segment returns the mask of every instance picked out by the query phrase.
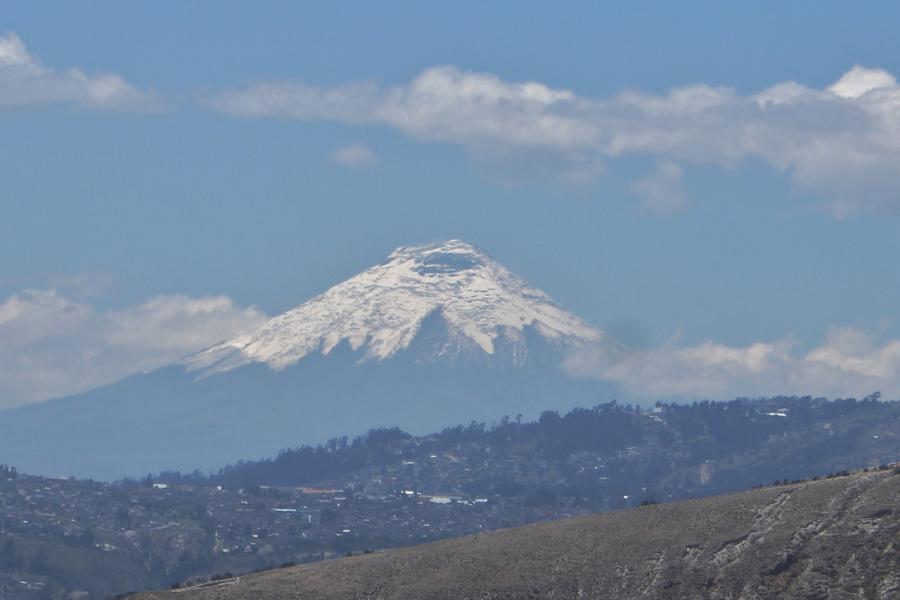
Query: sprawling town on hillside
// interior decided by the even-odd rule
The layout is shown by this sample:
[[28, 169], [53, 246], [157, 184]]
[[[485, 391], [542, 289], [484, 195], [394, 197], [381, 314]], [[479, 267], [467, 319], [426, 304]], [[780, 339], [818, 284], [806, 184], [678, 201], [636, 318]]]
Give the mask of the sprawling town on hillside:
[[103, 598], [129, 590], [162, 587], [272, 567], [425, 542], [550, 519], [701, 496], [841, 473], [849, 469], [886, 467], [900, 452], [900, 404], [876, 400], [826, 402], [801, 397], [685, 406], [661, 405], [649, 410], [607, 404], [562, 415], [547, 412], [536, 422], [503, 421], [489, 427], [475, 424], [417, 438], [395, 429], [377, 430], [350, 442], [341, 439], [322, 446], [287, 450], [272, 460], [240, 463], [212, 475], [165, 473], [118, 482], [47, 478], [18, 473], [14, 467], [0, 468], [0, 591], [3, 598]]

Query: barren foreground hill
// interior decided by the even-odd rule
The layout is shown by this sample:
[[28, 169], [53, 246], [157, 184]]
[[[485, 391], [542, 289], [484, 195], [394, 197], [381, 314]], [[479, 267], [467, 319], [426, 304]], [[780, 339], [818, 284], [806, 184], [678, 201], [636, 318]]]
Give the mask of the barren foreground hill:
[[714, 598], [743, 600], [777, 598], [900, 598], [900, 475], [895, 467], [822, 480], [760, 489], [731, 495], [645, 507], [494, 532], [481, 535], [256, 574], [176, 591], [141, 594], [140, 600], [184, 600], [401, 598], [405, 599], [598, 598]]

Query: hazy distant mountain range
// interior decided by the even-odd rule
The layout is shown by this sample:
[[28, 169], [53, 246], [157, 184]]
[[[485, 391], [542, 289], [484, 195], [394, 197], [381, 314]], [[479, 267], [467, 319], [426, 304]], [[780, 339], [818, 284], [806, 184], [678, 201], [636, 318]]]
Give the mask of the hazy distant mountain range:
[[206, 470], [234, 461], [269, 456], [286, 447], [360, 433], [375, 426], [398, 426], [412, 432], [423, 432], [473, 420], [493, 420], [505, 415], [534, 417], [540, 409], [566, 410], [577, 405], [593, 405], [613, 398], [613, 388], [600, 383], [569, 378], [560, 367], [567, 354], [590, 346], [616, 357], [628, 351], [611, 337], [557, 306], [552, 299], [465, 242], [453, 240], [438, 244], [398, 248], [384, 261], [251, 331], [155, 371], [134, 376], [89, 392], [0, 413], [0, 458], [26, 471], [50, 475], [113, 478], [169, 469]]

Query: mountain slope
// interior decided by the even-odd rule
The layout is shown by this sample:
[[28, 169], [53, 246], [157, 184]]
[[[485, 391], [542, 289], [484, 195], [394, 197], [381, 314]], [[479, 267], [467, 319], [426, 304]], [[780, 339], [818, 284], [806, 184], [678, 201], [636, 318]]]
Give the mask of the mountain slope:
[[37, 474], [108, 479], [168, 470], [209, 470], [240, 460], [271, 456], [286, 447], [323, 442], [332, 437], [358, 434], [377, 426], [398, 426], [417, 434], [473, 420], [492, 421], [505, 415], [535, 417], [541, 409], [565, 410], [610, 399], [614, 388], [595, 382], [571, 380], [559, 367], [568, 353], [590, 344], [615, 356], [626, 351], [612, 339], [556, 306], [552, 300], [471, 246], [454, 240], [445, 243], [397, 249], [384, 264], [377, 265], [252, 331], [153, 372], [140, 374], [86, 393], [0, 413], [0, 461]]
[[439, 314], [447, 329], [445, 346], [437, 348], [437, 356], [454, 356], [465, 351], [494, 355], [498, 338], [514, 345], [513, 357], [522, 361], [527, 348], [522, 335], [526, 327], [533, 328], [544, 338], [560, 345], [576, 346], [604, 341], [610, 348], [621, 349], [612, 339], [556, 306], [547, 294], [532, 287], [470, 245], [458, 240], [451, 240], [440, 244], [397, 248], [387, 260], [332, 288], [323, 294], [271, 320], [262, 327], [184, 359], [188, 368], [206, 374], [228, 370], [254, 362], [261, 362], [277, 370], [292, 365], [315, 351], [327, 355], [343, 341], [353, 350], [362, 352], [362, 360], [384, 360], [409, 347], [430, 315]]
[[548, 523], [230, 579], [186, 590], [140, 594], [134, 600], [199, 600], [251, 598], [266, 600], [349, 598], [433, 599], [576, 598], [642, 599], [735, 598], [750, 600], [785, 598], [869, 598], [885, 600], [900, 597], [900, 474], [895, 470], [885, 470], [698, 500], [653, 506]]

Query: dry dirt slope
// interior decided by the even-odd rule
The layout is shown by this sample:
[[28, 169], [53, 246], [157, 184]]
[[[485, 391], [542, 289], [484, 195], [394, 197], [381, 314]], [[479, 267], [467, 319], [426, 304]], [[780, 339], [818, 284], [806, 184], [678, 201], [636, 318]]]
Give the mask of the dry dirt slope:
[[431, 544], [273, 571], [181, 591], [142, 594], [140, 600], [403, 598], [407, 599], [594, 598], [627, 599], [719, 598], [741, 600], [777, 598], [863, 598], [900, 599], [900, 475], [891, 469], [812, 482], [766, 488], [732, 495], [660, 505], [536, 525]]

